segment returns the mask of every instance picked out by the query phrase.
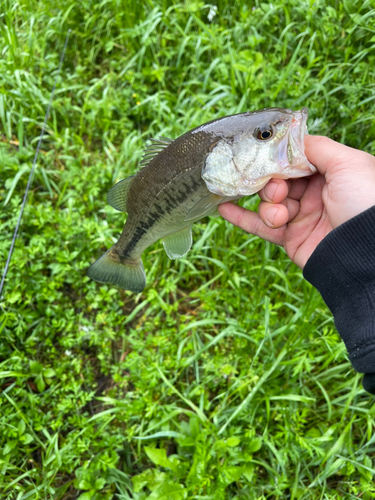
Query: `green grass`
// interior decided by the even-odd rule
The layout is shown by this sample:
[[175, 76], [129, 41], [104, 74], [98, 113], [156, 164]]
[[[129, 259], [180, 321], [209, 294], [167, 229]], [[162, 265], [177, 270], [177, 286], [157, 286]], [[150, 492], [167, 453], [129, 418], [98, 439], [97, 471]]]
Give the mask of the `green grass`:
[[[329, 312], [318, 293], [302, 277], [301, 271], [290, 262], [283, 250], [231, 226], [220, 218], [207, 219], [194, 226], [194, 246], [186, 258], [171, 262], [158, 242], [143, 255], [149, 285], [138, 296], [87, 280], [84, 270], [118, 238], [125, 218], [106, 204], [106, 192], [116, 181], [134, 173], [145, 142], [154, 135], [176, 136], [212, 118], [268, 106], [310, 108], [309, 130], [375, 154], [375, 10], [372, 1], [287, 0], [268, 3], [217, 0], [216, 15], [209, 21], [211, 5], [195, 0], [179, 4], [164, 0], [50, 1], [2, 0], [0, 49], [0, 158], [1, 262], [5, 262], [67, 30], [72, 30], [66, 57], [1, 303], [0, 316], [0, 494], [1, 500], [74, 499], [89, 500], [300, 499], [375, 498], [373, 479], [375, 472], [374, 399], [361, 388], [361, 377], [352, 369]], [[243, 201], [248, 208], [257, 208], [256, 196]]]

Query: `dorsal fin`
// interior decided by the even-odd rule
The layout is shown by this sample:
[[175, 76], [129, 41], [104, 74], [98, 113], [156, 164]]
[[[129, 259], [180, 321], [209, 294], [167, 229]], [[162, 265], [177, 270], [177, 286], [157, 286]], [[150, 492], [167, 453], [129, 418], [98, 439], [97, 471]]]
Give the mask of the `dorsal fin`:
[[162, 151], [170, 145], [173, 141], [173, 139], [167, 138], [162, 136], [158, 138], [151, 138], [152, 143], [146, 146], [145, 151], [144, 149], [144, 154], [139, 164], [139, 168], [143, 168]]
[[134, 175], [120, 181], [116, 184], [108, 191], [107, 196], [107, 202], [114, 208], [119, 211], [123, 212], [127, 212], [126, 205], [128, 192]]

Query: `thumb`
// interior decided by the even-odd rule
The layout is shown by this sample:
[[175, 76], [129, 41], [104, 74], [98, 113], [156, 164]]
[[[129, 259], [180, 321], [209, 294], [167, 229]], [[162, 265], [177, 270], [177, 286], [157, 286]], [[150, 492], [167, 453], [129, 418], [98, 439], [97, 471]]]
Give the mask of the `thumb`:
[[[309, 161], [316, 166], [319, 172], [324, 175], [335, 169], [336, 166], [346, 164], [358, 163], [358, 159], [368, 160], [369, 154], [344, 145], [324, 136], [319, 136], [305, 135], [305, 153]], [[363, 158], [358, 158], [363, 156]]]

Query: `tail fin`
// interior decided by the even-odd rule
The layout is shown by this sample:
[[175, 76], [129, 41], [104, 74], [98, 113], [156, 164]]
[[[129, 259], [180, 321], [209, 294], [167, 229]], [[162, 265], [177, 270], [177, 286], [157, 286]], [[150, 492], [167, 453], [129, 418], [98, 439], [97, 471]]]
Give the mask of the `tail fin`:
[[143, 290], [146, 284], [146, 278], [142, 261], [140, 258], [138, 261], [125, 260], [121, 262], [118, 256], [110, 249], [95, 262], [87, 271], [87, 276], [90, 278], [100, 282], [106, 282], [114, 284], [126, 290], [139, 293]]

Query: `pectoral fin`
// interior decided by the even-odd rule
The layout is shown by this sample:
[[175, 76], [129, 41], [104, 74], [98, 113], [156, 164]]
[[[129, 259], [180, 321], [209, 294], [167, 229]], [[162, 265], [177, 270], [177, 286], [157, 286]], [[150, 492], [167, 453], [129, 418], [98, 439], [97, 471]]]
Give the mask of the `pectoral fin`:
[[130, 186], [134, 176], [132, 176], [127, 178], [120, 181], [112, 187], [109, 191], [107, 195], [107, 202], [114, 208], [119, 211], [123, 212], [127, 212], [126, 205], [127, 197]]
[[185, 218], [185, 221], [195, 220], [194, 219], [198, 220], [215, 212], [217, 209], [218, 204], [222, 202], [223, 197], [216, 194], [211, 193], [206, 196], [200, 200], [190, 209]]
[[184, 229], [173, 233], [163, 238], [162, 239], [165, 251], [170, 259], [175, 259], [179, 258], [183, 256], [190, 250], [192, 243], [192, 231], [190, 226]]

